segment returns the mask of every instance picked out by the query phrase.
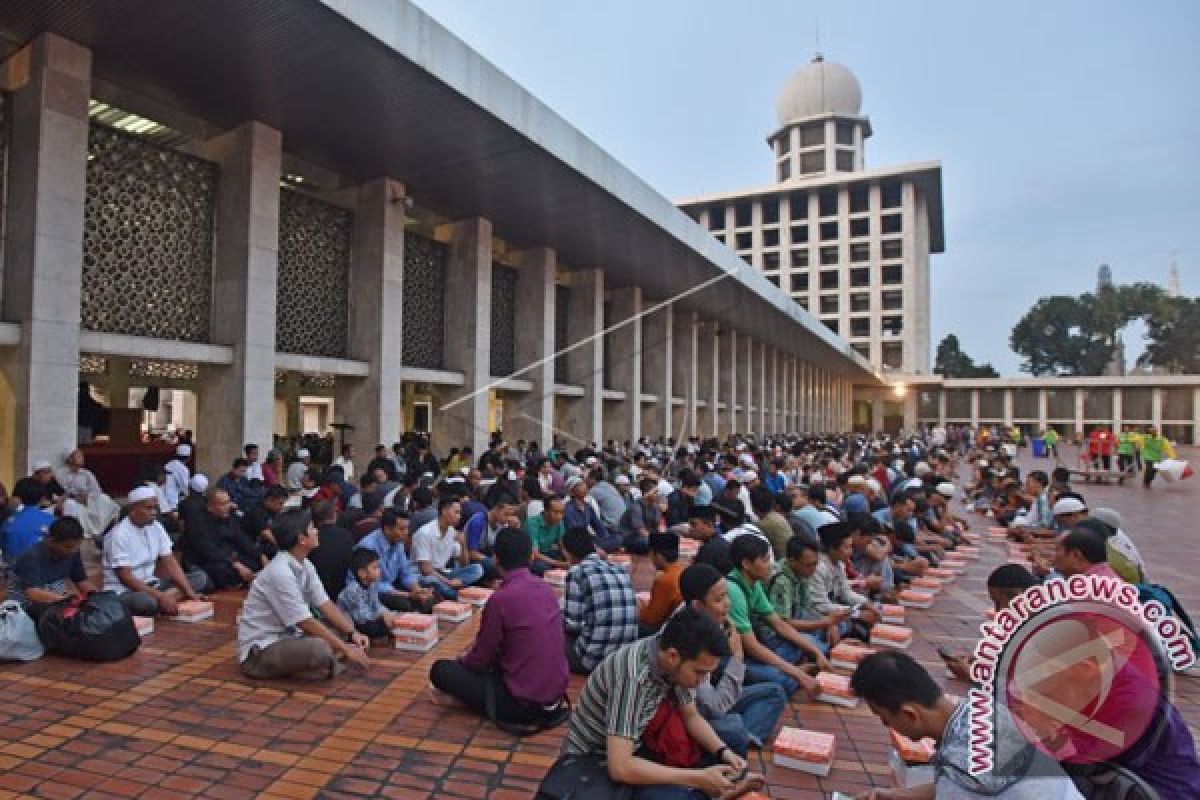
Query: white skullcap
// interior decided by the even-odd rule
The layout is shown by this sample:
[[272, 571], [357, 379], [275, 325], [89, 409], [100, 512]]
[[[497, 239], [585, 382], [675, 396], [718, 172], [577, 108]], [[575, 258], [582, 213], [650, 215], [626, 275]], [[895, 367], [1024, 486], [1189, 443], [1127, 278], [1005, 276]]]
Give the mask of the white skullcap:
[[947, 498], [953, 498], [956, 488], [954, 484], [950, 482], [941, 482], [936, 487], [936, 491], [940, 494]]
[[585, 460], [585, 464], [589, 466], [593, 466], [599, 463], [598, 457], [592, 456], [588, 456]]
[[192, 491], [203, 494], [207, 491], [209, 484], [208, 478], [203, 474], [197, 473], [190, 478], [189, 485]]
[[300, 459], [309, 458], [310, 454], [308, 450], [304, 448], [297, 450], [296, 457]]
[[1079, 513], [1087, 511], [1086, 505], [1077, 498], [1071, 497], [1066, 497], [1058, 500], [1054, 505], [1052, 509], [1053, 515], [1073, 513]]
[[155, 488], [148, 486], [140, 486], [130, 491], [127, 497], [127, 503], [132, 504], [138, 503], [152, 499], [157, 499], [158, 495]]
[[866, 486], [870, 488], [874, 492], [878, 494], [882, 492], [882, 485], [875, 477], [868, 477], [865, 482]]
[[50, 470], [53, 468], [50, 462], [46, 460], [40, 460], [35, 462], [33, 466], [33, 472], [36, 472], [44, 470]]
[[742, 481], [744, 483], [753, 482], [751, 481], [757, 480], [758, 476], [754, 470], [748, 470], [743, 474]]
[[847, 485], [853, 485], [858, 486], [867, 484], [867, 480], [864, 476], [855, 474], [857, 475], [851, 475], [847, 480]]
[[509, 470], [506, 474], [507, 480], [512, 481], [517, 480], [517, 474], [514, 470]]
[[620, 485], [630, 485], [632, 480], [626, 475], [622, 474], [615, 477], [615, 484]]
[[914, 474], [917, 476], [922, 477], [932, 472], [932, 469], [928, 463], [922, 461], [917, 463], [914, 468]]
[[180, 456], [185, 458], [190, 456], [192, 452], [191, 446], [187, 444], [179, 444], [176, 448], [176, 455]]

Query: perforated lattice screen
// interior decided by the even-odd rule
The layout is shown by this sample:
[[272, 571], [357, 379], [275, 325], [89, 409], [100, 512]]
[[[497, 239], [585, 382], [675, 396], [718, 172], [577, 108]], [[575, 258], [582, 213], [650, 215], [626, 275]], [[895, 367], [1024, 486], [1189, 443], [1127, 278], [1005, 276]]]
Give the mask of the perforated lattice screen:
[[93, 124], [89, 133], [82, 277], [81, 325], [88, 330], [188, 341], [206, 341], [209, 337], [212, 300], [213, 227], [218, 169], [210, 162], [145, 142], [134, 136]]
[[280, 191], [279, 259], [276, 304], [276, 349], [281, 352], [343, 358], [347, 351], [348, 306], [348, 285], [354, 217], [350, 211], [289, 189]]
[[446, 245], [412, 233], [406, 233], [404, 270], [402, 363], [406, 366], [441, 370], [443, 366], [445, 311], [445, 272], [448, 260], [448, 249]]
[[515, 344], [516, 291], [517, 277], [516, 270], [497, 264], [493, 264], [492, 275], [491, 320], [491, 375], [496, 376], [507, 376], [516, 371]]

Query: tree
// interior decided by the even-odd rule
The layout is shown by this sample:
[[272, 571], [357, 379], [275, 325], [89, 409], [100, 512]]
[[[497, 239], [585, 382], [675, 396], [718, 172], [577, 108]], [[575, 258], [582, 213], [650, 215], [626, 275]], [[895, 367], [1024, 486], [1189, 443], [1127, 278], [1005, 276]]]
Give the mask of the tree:
[[1039, 299], [1014, 328], [1010, 337], [1010, 347], [1023, 358], [1022, 369], [1034, 375], [1062, 375], [1083, 376], [1103, 374], [1116, 353], [1121, 331], [1134, 319], [1143, 318], [1148, 321], [1158, 314], [1164, 299], [1161, 288], [1147, 282], [1115, 287], [1102, 287], [1095, 293], [1085, 293], [1077, 297], [1052, 296]]
[[989, 364], [985, 363], [977, 366], [972, 358], [961, 350], [960, 343], [955, 334], [948, 334], [938, 346], [935, 361], [934, 372], [948, 378], [992, 378], [999, 377], [995, 369]]
[[1200, 373], [1200, 298], [1177, 297], [1173, 298], [1163, 298], [1156, 313], [1146, 316], [1148, 342], [1145, 353], [1137, 360], [1139, 364], [1160, 367], [1172, 372], [1190, 374]]

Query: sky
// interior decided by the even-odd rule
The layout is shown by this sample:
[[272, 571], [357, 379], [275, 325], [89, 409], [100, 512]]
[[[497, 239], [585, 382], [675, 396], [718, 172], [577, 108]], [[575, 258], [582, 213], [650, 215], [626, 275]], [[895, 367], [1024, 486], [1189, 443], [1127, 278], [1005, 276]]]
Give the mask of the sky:
[[[1094, 288], [1098, 264], [1109, 263], [1116, 284], [1143, 281], [1165, 284], [1170, 261], [1177, 261], [1185, 295], [1200, 294], [1200, 46], [1200, 1], [1166, 0], [1142, 3], [1066, 0], [1003, 3], [764, 0], [736, 3], [707, 0], [610, 0], [604, 4], [542, 0], [416, 0], [417, 4], [669, 199], [762, 185], [772, 181], [771, 155], [764, 138], [775, 129], [775, 98], [784, 84], [817, 50], [854, 71], [863, 88], [863, 109], [875, 130], [865, 147], [867, 168], [926, 160], [942, 161], [946, 252], [932, 257], [932, 350], [945, 334], [956, 333], [968, 355], [1016, 375], [1021, 359], [1008, 348], [1009, 331], [1040, 296], [1078, 293]], [[1126, 337], [1131, 357], [1142, 350], [1136, 329]]]

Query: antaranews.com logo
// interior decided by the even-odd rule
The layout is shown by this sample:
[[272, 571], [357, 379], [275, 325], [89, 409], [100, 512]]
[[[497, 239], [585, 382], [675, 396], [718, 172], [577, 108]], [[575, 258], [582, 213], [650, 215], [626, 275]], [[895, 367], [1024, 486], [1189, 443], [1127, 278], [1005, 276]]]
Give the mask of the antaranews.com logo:
[[969, 692], [970, 751], [968, 772], [979, 777], [994, 770], [997, 704], [1004, 706], [1025, 738], [1058, 762], [1093, 763], [1109, 760], [1127, 750], [1143, 736], [1154, 720], [1159, 701], [1169, 688], [1172, 671], [1188, 670], [1197, 660], [1184, 626], [1158, 601], [1140, 603], [1137, 587], [1110, 575], [1076, 575], [1027, 589], [990, 622], [983, 625], [970, 670], [976, 685]]

